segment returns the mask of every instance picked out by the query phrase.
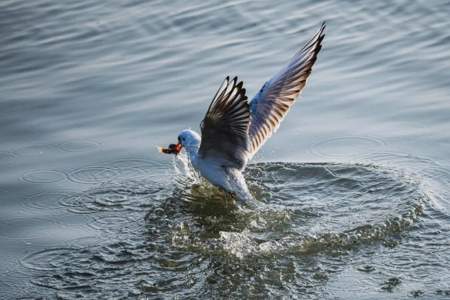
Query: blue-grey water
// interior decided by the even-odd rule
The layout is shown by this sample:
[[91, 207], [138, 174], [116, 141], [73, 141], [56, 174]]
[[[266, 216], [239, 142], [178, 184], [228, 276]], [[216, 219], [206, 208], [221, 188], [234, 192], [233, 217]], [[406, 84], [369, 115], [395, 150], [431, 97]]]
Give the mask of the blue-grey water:
[[[1, 0], [0, 11], [0, 299], [72, 299], [233, 298], [366, 299], [450, 299], [450, 3], [446, 1], [309, 1], [109, 1]], [[155, 146], [175, 142], [178, 131], [187, 128], [197, 129], [212, 96], [226, 75], [239, 75], [251, 97], [318, 29], [324, 19], [328, 25], [325, 40], [307, 87], [275, 136], [266, 144], [246, 173], [252, 193], [266, 205], [255, 211], [239, 210], [230, 198], [204, 182], [195, 182], [185, 173], [180, 162], [157, 152]]]

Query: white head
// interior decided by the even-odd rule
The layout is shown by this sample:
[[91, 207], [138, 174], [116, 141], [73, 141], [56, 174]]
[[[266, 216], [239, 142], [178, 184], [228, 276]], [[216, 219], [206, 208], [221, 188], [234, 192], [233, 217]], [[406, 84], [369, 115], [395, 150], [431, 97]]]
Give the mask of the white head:
[[163, 153], [172, 154], [177, 154], [182, 150], [180, 149], [185, 148], [188, 153], [192, 154], [197, 152], [200, 145], [201, 138], [199, 134], [189, 129], [184, 129], [186, 130], [181, 131], [178, 136], [178, 143], [169, 145], [169, 147], [161, 150]]
[[201, 138], [199, 134], [194, 131], [189, 129], [184, 129], [186, 130], [181, 131], [178, 136], [178, 143], [179, 143], [187, 150], [190, 148], [195, 148], [197, 149], [199, 147]]

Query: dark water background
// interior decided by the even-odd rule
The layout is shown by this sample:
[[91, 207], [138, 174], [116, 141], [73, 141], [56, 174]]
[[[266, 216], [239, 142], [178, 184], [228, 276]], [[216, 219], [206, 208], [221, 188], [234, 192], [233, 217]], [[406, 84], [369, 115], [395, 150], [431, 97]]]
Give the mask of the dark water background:
[[[404, 299], [409, 298], [450, 299], [450, 30], [450, 3], [446, 1], [229, 1], [108, 1], [2, 0], [0, 10], [0, 298], [160, 298], [263, 297], [272, 296], [307, 299]], [[251, 97], [319, 27], [322, 19], [329, 23], [324, 45], [306, 90], [279, 130], [259, 154], [247, 174], [253, 193], [267, 205], [264, 210], [252, 212], [235, 211], [232, 201], [208, 185], [179, 174], [171, 158], [158, 154], [154, 147], [174, 142], [179, 130], [190, 127], [196, 130], [211, 98], [226, 75], [240, 75]]]

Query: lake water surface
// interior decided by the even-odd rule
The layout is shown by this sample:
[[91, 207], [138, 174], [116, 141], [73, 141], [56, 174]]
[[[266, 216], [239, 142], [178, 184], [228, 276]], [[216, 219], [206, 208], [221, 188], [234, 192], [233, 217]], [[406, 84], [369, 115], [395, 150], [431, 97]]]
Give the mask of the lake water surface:
[[[251, 298], [280, 297], [306, 299], [450, 299], [450, 3], [446, 1], [207, 1], [110, 1], [2, 0], [0, 10], [0, 299], [63, 298], [113, 299], [132, 298]], [[226, 75], [238, 75], [244, 82], [250, 98], [314, 33], [325, 19], [328, 25], [323, 47], [305, 91], [276, 134], [261, 150], [246, 174], [253, 194], [266, 205], [256, 211], [238, 210], [231, 199], [209, 185], [187, 175], [181, 162], [157, 152], [155, 146], [175, 143], [178, 132], [185, 128], [197, 129], [212, 97]]]

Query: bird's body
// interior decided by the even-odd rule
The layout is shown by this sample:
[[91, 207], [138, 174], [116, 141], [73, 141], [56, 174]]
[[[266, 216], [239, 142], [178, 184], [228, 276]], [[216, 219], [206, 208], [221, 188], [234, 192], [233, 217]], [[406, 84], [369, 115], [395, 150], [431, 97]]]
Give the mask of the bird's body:
[[248, 162], [266, 141], [277, 129], [298, 95], [305, 85], [322, 44], [325, 26], [323, 23], [319, 31], [291, 60], [288, 65], [271, 79], [267, 81], [253, 99], [248, 103], [245, 89], [243, 87], [243, 82], [238, 82], [237, 77], [231, 80], [227, 77], [215, 95], [201, 124], [201, 135], [189, 129], [184, 130], [178, 135], [178, 145], [172, 145], [167, 149], [163, 149], [165, 153], [177, 153], [184, 147], [193, 167], [205, 178], [211, 183], [236, 196], [240, 201], [247, 202], [253, 199], [242, 173]]
[[253, 199], [249, 191], [241, 169], [229, 167], [229, 168], [223, 166], [218, 160], [200, 157], [198, 152], [201, 144], [201, 136], [193, 130], [187, 129], [181, 132], [179, 138], [186, 140], [184, 148], [193, 167], [199, 172], [201, 176], [207, 179], [212, 184], [221, 188], [226, 191], [234, 194], [242, 201], [247, 201]]

